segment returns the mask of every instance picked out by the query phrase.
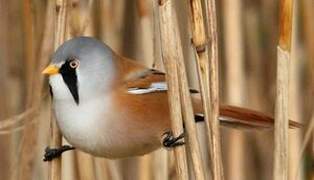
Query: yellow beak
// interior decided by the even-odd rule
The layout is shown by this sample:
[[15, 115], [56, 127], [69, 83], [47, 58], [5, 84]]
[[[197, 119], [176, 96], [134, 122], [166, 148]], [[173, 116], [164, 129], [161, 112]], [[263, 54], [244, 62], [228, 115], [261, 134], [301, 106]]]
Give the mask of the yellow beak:
[[59, 73], [59, 68], [57, 66], [53, 65], [49, 65], [49, 66], [45, 68], [42, 72], [42, 74], [51, 75], [53, 75]]

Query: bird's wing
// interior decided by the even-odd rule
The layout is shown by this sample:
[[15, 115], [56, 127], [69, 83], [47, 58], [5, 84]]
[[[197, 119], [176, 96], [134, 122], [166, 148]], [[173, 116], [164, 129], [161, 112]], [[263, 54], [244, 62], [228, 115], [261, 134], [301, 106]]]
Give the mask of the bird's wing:
[[126, 82], [127, 90], [128, 88], [128, 93], [133, 94], [144, 94], [158, 92], [162, 92], [167, 91], [167, 85], [165, 81], [165, 74], [159, 71], [152, 69], [147, 69], [138, 74], [137, 72], [136, 77], [132, 77], [131, 79]]
[[[225, 105], [221, 105], [219, 118], [221, 125], [234, 128], [257, 129], [271, 128], [274, 124], [274, 120], [272, 117], [260, 112], [254, 110], [233, 106]], [[129, 77], [129, 79], [126, 83], [128, 93], [138, 95], [143, 94], [158, 93], [167, 91], [167, 85], [165, 81], [165, 73], [152, 69], [144, 69], [136, 73]], [[201, 121], [203, 119], [202, 101], [201, 103], [200, 95], [197, 91], [191, 90], [192, 95], [192, 99], [194, 111], [197, 117], [197, 121]], [[289, 125], [291, 129], [292, 128], [297, 128], [302, 126], [298, 122], [290, 121]]]

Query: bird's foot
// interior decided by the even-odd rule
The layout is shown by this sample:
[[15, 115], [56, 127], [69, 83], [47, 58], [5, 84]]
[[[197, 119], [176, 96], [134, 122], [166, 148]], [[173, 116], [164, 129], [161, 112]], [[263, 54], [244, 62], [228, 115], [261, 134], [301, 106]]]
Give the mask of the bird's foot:
[[63, 146], [59, 148], [54, 148], [46, 147], [43, 161], [50, 161], [54, 159], [55, 158], [56, 158], [60, 157], [63, 152], [75, 149], [74, 147], [66, 145]]
[[163, 134], [163, 136], [162, 143], [164, 147], [169, 148], [174, 148], [174, 147], [183, 145], [186, 143], [183, 140], [184, 137], [184, 133], [181, 133], [179, 136], [175, 137], [171, 131], [168, 131]]

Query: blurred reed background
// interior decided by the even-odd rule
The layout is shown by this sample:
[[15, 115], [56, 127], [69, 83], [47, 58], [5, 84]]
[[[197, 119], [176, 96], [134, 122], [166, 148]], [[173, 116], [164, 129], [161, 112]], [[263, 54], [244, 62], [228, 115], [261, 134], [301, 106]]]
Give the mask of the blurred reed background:
[[[45, 147], [50, 143], [49, 123], [51, 116], [47, 85], [47, 81], [40, 73], [44, 66], [48, 64], [50, 56], [54, 48], [54, 28], [56, 7], [54, 1], [44, 0], [0, 0], [0, 180], [29, 179], [48, 180], [48, 163], [42, 161]], [[276, 86], [276, 58], [278, 38], [279, 0], [216, 0], [219, 49], [219, 67], [220, 103], [253, 108], [269, 114], [274, 114]], [[104, 41], [116, 51], [125, 56], [135, 59], [148, 66], [163, 69], [161, 58], [159, 16], [157, 0], [68, 0], [66, 22], [66, 39], [81, 35], [93, 36]], [[314, 20], [314, 0], [296, 0], [294, 5], [292, 42], [290, 68], [289, 105], [289, 118], [304, 123], [304, 130], [289, 130], [289, 179], [310, 179], [314, 179], [313, 148], [313, 134], [311, 130], [314, 126], [309, 123], [314, 121]], [[173, 152], [162, 149], [149, 155], [121, 160], [110, 160], [94, 157], [79, 151], [67, 152], [62, 155], [62, 179], [71, 180], [107, 179], [120, 180], [124, 179], [155, 180], [177, 179], [174, 163]], [[225, 180], [272, 180], [274, 135], [272, 130], [260, 131], [241, 131], [221, 127], [222, 154]], [[191, 41], [192, 35], [189, 17], [189, 0], [171, 0], [174, 5], [177, 16], [173, 16], [177, 22], [190, 86], [199, 89], [195, 62], [195, 54]], [[206, 177], [210, 177], [210, 165], [204, 124], [197, 124]], [[304, 147], [304, 134], [309, 128], [308, 143]], [[301, 160], [301, 152], [303, 145], [305, 150]]]

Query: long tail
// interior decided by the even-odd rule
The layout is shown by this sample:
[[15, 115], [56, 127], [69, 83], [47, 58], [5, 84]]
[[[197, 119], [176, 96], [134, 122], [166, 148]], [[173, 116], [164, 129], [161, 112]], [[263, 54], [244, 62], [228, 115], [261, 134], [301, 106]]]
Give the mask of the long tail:
[[[250, 109], [227, 105], [223, 105], [221, 106], [220, 107], [220, 117], [219, 115], [220, 124], [227, 127], [242, 129], [266, 129], [273, 128], [274, 126], [274, 118], [266, 114], [253, 110]], [[289, 127], [292, 128], [301, 128], [302, 126], [303, 125], [299, 123], [291, 120], [289, 120]], [[195, 116], [195, 120], [196, 122], [200, 122], [204, 121], [204, 117], [203, 114], [196, 114]]]
[[[223, 105], [224, 106], [220, 106], [220, 114], [219, 119], [221, 124], [227, 126], [237, 128], [255, 129], [259, 129], [272, 128], [274, 125], [274, 118], [263, 113], [257, 111], [244, 108], [236, 107], [235, 106]], [[289, 127], [292, 128], [300, 128], [303, 126], [299, 123], [291, 120], [289, 120]]]

